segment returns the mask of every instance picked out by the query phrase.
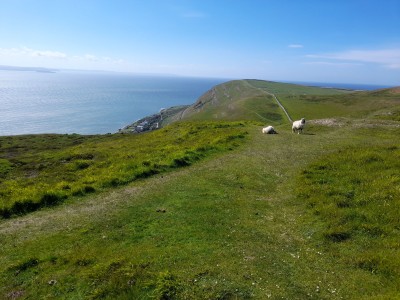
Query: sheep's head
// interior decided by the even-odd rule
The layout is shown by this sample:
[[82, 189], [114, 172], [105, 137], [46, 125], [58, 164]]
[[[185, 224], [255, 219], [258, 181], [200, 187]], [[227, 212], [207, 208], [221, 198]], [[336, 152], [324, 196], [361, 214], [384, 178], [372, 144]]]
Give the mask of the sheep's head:
[[303, 124], [305, 123], [305, 119], [303, 117], [301, 120], [302, 125]]

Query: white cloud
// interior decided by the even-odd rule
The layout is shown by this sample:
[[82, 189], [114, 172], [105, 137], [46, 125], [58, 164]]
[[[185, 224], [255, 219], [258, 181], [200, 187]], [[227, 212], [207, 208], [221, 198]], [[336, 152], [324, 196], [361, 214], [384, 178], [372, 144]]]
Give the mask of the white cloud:
[[0, 48], [0, 55], [3, 56], [24, 56], [39, 57], [43, 57], [59, 59], [63, 59], [67, 58], [67, 54], [57, 51], [40, 50], [36, 50], [29, 48], [25, 47], [22, 47], [18, 48]]
[[305, 62], [302, 64], [309, 65], [315, 65], [332, 66], [360, 66], [364, 64], [360, 63], [355, 63], [341, 62], [337, 62], [319, 61], [315, 61], [313, 62]]
[[287, 46], [290, 48], [303, 48], [304, 46], [300, 44], [291, 44]]
[[[78, 55], [69, 55], [63, 52], [51, 50], [38, 50], [25, 47], [19, 47], [17, 48], [0, 48], [0, 62], [3, 64], [15, 63], [16, 60], [18, 65], [22, 63], [34, 64], [32, 65], [38, 64], [55, 67], [80, 67], [82, 63], [93, 68], [97, 66], [102, 67], [109, 65], [114, 65], [123, 63], [123, 60], [104, 56], [97, 56], [92, 54]], [[57, 59], [58, 63], [55, 62]]]
[[67, 58], [67, 55], [64, 53], [56, 51], [34, 51], [33, 53], [32, 51], [32, 56], [46, 57], [51, 58], [59, 59], [63, 59]]
[[400, 69], [400, 49], [382, 49], [380, 50], [352, 50], [340, 52], [323, 54], [309, 55], [306, 57], [313, 58], [324, 59], [340, 61], [348, 61], [366, 63], [371, 63], [380, 64], [388, 68], [395, 69]]

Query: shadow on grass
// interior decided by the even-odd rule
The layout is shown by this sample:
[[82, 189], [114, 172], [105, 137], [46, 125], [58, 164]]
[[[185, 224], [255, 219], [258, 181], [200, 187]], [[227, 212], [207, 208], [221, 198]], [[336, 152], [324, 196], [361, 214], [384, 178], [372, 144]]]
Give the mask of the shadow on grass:
[[34, 202], [31, 200], [24, 201], [22, 202], [18, 201], [13, 204], [10, 208], [4, 208], [0, 209], [0, 217], [7, 219], [14, 215], [18, 216], [26, 214], [40, 209], [46, 207], [50, 207], [55, 206], [59, 204], [69, 197], [66, 195], [60, 194], [49, 192], [51, 193], [45, 193], [41, 198], [39, 202]]

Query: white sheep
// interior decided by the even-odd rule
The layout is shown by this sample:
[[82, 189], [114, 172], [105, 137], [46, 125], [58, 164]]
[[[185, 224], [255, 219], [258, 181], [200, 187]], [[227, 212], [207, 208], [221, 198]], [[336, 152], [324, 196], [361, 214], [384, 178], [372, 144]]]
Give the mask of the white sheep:
[[300, 120], [294, 121], [292, 127], [292, 131], [293, 133], [297, 132], [298, 134], [302, 133], [302, 131], [305, 125], [305, 119], [303, 118]]
[[277, 134], [277, 133], [273, 127], [272, 126], [268, 126], [262, 129], [262, 133], [267, 134]]

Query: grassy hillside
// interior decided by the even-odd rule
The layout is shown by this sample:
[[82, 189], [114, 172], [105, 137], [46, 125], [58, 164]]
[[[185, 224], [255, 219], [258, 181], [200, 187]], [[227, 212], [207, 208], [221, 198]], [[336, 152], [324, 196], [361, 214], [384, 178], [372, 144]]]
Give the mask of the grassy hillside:
[[291, 84], [257, 80], [237, 80], [218, 85], [206, 93], [182, 113], [178, 114], [174, 119], [193, 120], [252, 120], [276, 125], [286, 123], [287, 121], [286, 117], [271, 94], [274, 94], [280, 98], [283, 95], [325, 95], [342, 95], [348, 93], [348, 91], [333, 89], [326, 89], [315, 87], [310, 87]]
[[209, 123], [196, 124], [192, 123], [178, 124], [145, 135], [115, 135], [93, 136], [65, 135], [51, 135], [0, 137], [0, 217], [6, 218], [15, 215], [23, 214], [43, 207], [56, 205], [71, 197], [81, 196], [125, 184], [179, 167], [186, 166], [212, 153], [234, 147], [238, 141], [246, 136], [242, 123], [217, 124]]
[[395, 89], [387, 89], [375, 91], [353, 92], [344, 90], [317, 88], [319, 87], [308, 87], [278, 83], [273, 83], [262, 81], [254, 81], [248, 81], [253, 85], [270, 92], [274, 93], [279, 99], [293, 119], [299, 119], [303, 117], [307, 119], [318, 119], [336, 117], [340, 117], [365, 118], [372, 114], [382, 114], [390, 117], [392, 113], [397, 116], [400, 109], [399, 92]]
[[184, 111], [179, 117], [184, 120], [253, 120], [263, 122], [270, 122], [274, 124], [279, 124], [284, 122], [284, 115], [271, 95], [266, 94], [250, 85], [245, 81], [231, 81], [215, 87], [199, 98], [197, 102]]
[[[59, 205], [18, 216], [0, 220], [0, 298], [9, 299], [370, 299], [399, 299], [400, 281], [400, 176], [400, 122], [398, 118], [399, 95], [393, 89], [359, 94], [346, 105], [338, 101], [332, 107], [348, 107], [348, 111], [329, 111], [322, 121], [318, 112], [325, 106], [332, 110], [329, 101], [319, 101], [314, 105], [299, 97], [291, 113], [304, 109], [317, 120], [308, 123], [303, 135], [292, 134], [287, 120], [275, 125], [279, 135], [262, 135], [259, 119], [255, 122], [180, 122], [149, 134], [81, 137], [75, 136], [1, 137], [1, 183], [12, 178], [23, 185], [33, 171], [43, 184], [64, 173], [75, 179], [68, 182], [71, 190], [78, 190], [91, 170], [93, 192], [70, 195]], [[264, 82], [238, 81], [241, 95], [234, 103], [240, 103], [240, 97], [255, 99], [257, 93], [267, 93]], [[352, 108], [362, 104], [362, 94], [373, 107], [367, 105], [352, 114]], [[115, 185], [111, 184], [111, 178], [121, 178]], [[343, 98], [353, 95], [339, 90]], [[317, 97], [340, 97], [333, 95], [321, 95]], [[280, 100], [284, 96], [273, 90]], [[144, 174], [138, 181], [135, 174]], [[211, 112], [204, 109], [204, 117]], [[131, 163], [138, 167], [126, 168]], [[236, 89], [233, 82], [229, 90]]]
[[360, 92], [338, 89], [316, 87], [259, 80], [237, 80], [218, 85], [200, 97], [198, 101], [182, 112], [169, 119], [169, 122], [180, 120], [251, 120], [266, 124], [276, 125], [288, 123], [287, 118], [271, 95], [274, 94], [287, 110], [293, 120], [304, 117], [308, 120], [338, 117], [364, 118], [372, 114], [379, 115], [383, 118], [388, 119], [399, 118], [400, 105], [399, 101], [398, 90], [394, 89], [388, 89], [369, 92]]

